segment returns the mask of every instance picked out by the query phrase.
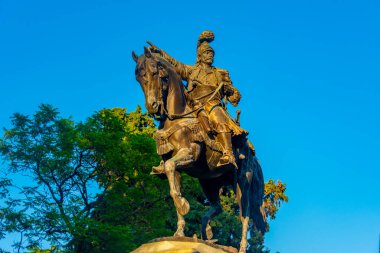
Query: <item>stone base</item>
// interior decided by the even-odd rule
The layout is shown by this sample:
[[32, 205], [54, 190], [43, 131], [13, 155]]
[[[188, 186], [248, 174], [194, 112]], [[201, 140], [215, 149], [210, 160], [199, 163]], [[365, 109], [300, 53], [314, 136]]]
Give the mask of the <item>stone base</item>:
[[162, 238], [155, 239], [141, 246], [135, 250], [130, 253], [236, 253], [239, 251], [235, 248], [215, 244], [195, 238], [185, 237], [164, 237]]

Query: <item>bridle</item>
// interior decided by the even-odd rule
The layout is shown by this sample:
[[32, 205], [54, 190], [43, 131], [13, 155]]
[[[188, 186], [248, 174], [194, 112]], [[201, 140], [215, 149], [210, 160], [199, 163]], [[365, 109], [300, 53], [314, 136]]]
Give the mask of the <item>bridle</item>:
[[160, 114], [156, 113], [152, 115], [156, 120], [162, 121], [165, 120], [168, 114], [166, 107], [166, 103], [164, 103], [164, 99], [166, 101], [168, 94], [168, 79], [167, 72], [165, 76], [160, 76], [160, 71], [159, 69], [163, 66], [159, 66], [160, 62], [155, 60], [156, 59], [152, 59], [157, 65], [155, 71], [151, 71], [154, 78], [158, 78], [159, 80], [158, 79], [159, 90], [157, 98], [157, 104], [159, 109], [159, 113]]
[[155, 114], [154, 116], [156, 120], [163, 121], [168, 116], [168, 112], [166, 108], [166, 103], [164, 103], [164, 99], [167, 100], [168, 93], [167, 88], [168, 87], [164, 88], [165, 87], [163, 83], [163, 78], [161, 78], [158, 74], [159, 82], [159, 91], [157, 99], [157, 103], [160, 110], [160, 115]]

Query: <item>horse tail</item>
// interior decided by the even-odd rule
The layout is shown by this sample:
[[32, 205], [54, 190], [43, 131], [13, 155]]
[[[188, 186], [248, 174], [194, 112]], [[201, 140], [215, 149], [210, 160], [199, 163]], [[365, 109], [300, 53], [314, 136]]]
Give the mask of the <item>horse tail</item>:
[[253, 176], [251, 185], [250, 190], [250, 212], [251, 210], [250, 216], [253, 220], [254, 225], [255, 229], [259, 231], [263, 234], [267, 231], [267, 223], [263, 200], [264, 196], [264, 187], [265, 187], [262, 170], [259, 162], [256, 156], [254, 154], [252, 158], [253, 160]]
[[263, 198], [264, 200], [264, 181], [262, 169], [258, 160], [251, 145], [248, 139], [240, 150], [240, 152], [244, 154], [244, 159], [240, 160], [239, 169], [239, 174], [244, 176], [247, 172], [252, 175], [252, 179], [249, 185], [248, 194], [247, 198], [248, 204], [248, 215], [252, 218], [255, 229], [259, 231], [263, 234], [267, 231], [267, 222], [265, 212]]

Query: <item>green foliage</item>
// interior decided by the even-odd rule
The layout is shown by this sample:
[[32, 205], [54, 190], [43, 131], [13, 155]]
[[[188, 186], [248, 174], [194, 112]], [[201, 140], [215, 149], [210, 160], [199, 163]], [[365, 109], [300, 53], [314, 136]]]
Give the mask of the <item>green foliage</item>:
[[223, 212], [215, 218], [213, 222], [211, 222], [211, 227], [212, 225], [215, 238], [218, 238], [218, 242], [224, 245], [229, 245], [234, 247], [239, 248], [241, 236], [241, 231], [242, 227], [239, 216], [239, 207], [233, 190], [229, 188], [225, 188], [223, 192], [220, 197], [221, 199], [221, 204], [223, 208]]
[[55, 246], [53, 246], [48, 249], [41, 249], [37, 247], [32, 247], [28, 249], [29, 250], [25, 252], [27, 253], [59, 253], [64, 252], [60, 250]]
[[[0, 181], [0, 240], [8, 233], [20, 233], [20, 240], [14, 243], [14, 250], [39, 253], [48, 252], [129, 252], [138, 246], [154, 238], [171, 235], [176, 230], [177, 220], [175, 209], [170, 196], [168, 182], [150, 174], [151, 166], [159, 164], [160, 159], [156, 153], [156, 146], [153, 138], [156, 130], [153, 120], [138, 107], [134, 112], [126, 113], [125, 109], [118, 108], [101, 110], [90, 117], [84, 122], [76, 123], [69, 118], [62, 118], [57, 110], [49, 105], [41, 105], [38, 110], [32, 117], [16, 113], [12, 118], [12, 128], [5, 131], [0, 141], [0, 153], [9, 166], [7, 171], [11, 176], [4, 174]], [[241, 232], [241, 224], [238, 214], [239, 209], [232, 190], [226, 187], [220, 198], [224, 211], [212, 221], [214, 236], [220, 244], [239, 247]], [[200, 235], [200, 220], [209, 207], [206, 199], [197, 180], [186, 175], [182, 175], [182, 192], [192, 205], [189, 214], [185, 216], [187, 224], [185, 233], [189, 236]], [[274, 219], [282, 202], [287, 202], [289, 198], [285, 195], [286, 185], [279, 181], [269, 180], [265, 186], [265, 209], [267, 217]], [[253, 230], [250, 223], [250, 235], [248, 252], [269, 252], [263, 245], [264, 237]], [[19, 182], [21, 177], [30, 178], [16, 185], [11, 182], [16, 176]], [[46, 244], [51, 245], [45, 250], [40, 248]]]
[[[20, 240], [13, 245], [17, 249], [38, 249], [42, 242], [47, 242], [59, 249], [67, 248], [75, 251], [88, 244], [93, 251], [104, 252], [104, 243], [109, 242], [126, 242], [118, 248], [130, 247], [148, 239], [137, 235], [142, 233], [135, 230], [150, 231], [161, 235], [169, 233], [160, 222], [148, 222], [150, 218], [164, 217], [156, 208], [162, 209], [161, 201], [168, 197], [166, 183], [156, 177], [149, 176], [150, 168], [159, 162], [152, 137], [155, 130], [153, 120], [141, 112], [141, 108], [127, 115], [125, 109], [106, 109], [95, 114], [82, 123], [74, 123], [70, 118], [62, 118], [57, 110], [49, 105], [41, 105], [36, 113], [31, 117], [16, 113], [12, 118], [12, 128], [5, 131], [4, 136], [0, 141], [0, 153], [8, 163], [8, 171], [18, 176], [22, 174], [32, 180], [25, 180], [23, 184], [13, 185], [9, 178], [1, 178], [0, 183], [0, 236], [4, 237], [5, 233], [16, 232], [20, 233]], [[125, 248], [127, 253], [131, 249]]]
[[[94, 200], [93, 196], [87, 193], [87, 181], [90, 180], [93, 172], [82, 166], [89, 152], [85, 150], [77, 151], [77, 143], [79, 135], [76, 130], [74, 122], [69, 119], [60, 118], [56, 109], [48, 105], [42, 105], [32, 118], [16, 113], [12, 118], [13, 128], [5, 131], [4, 138], [0, 140], [0, 152], [9, 163], [9, 171], [18, 175], [22, 174], [29, 178], [30, 184], [7, 185], [7, 194], [2, 196], [5, 204], [0, 210], [2, 217], [0, 225], [3, 231], [21, 233], [23, 239], [14, 246], [20, 249], [36, 246], [43, 240], [60, 245], [75, 233], [75, 225], [74, 217], [81, 218], [89, 213], [88, 205]], [[18, 194], [10, 194], [9, 187], [14, 187], [13, 191], [18, 190]], [[81, 190], [73, 191], [74, 187]]]
[[285, 193], [286, 189], [286, 185], [284, 184], [279, 180], [275, 181], [271, 179], [265, 184], [265, 188], [264, 192], [265, 196], [264, 201], [265, 210], [267, 217], [272, 218], [270, 219], [275, 219], [277, 213], [279, 208], [283, 202], [288, 202], [288, 197]]
[[249, 245], [248, 250], [247, 248], [247, 253], [268, 253], [271, 251], [265, 247], [264, 244], [264, 237], [261, 233], [251, 229], [250, 232], [250, 237], [248, 241]]
[[[124, 117], [123, 121], [126, 125], [125, 130], [130, 133], [128, 143], [132, 146], [126, 153], [125, 161], [130, 162], [120, 167], [125, 169], [118, 177], [124, 180], [117, 180], [114, 188], [108, 192], [107, 196], [109, 205], [116, 205], [115, 208], [120, 212], [109, 219], [118, 224], [119, 223], [114, 217], [124, 218], [124, 220], [134, 228], [136, 235], [136, 243], [145, 242], [155, 236], [161, 236], [166, 235], [170, 232], [165, 226], [167, 220], [171, 219], [175, 214], [171, 198], [168, 193], [169, 188], [167, 182], [162, 180], [158, 177], [150, 175], [152, 166], [159, 164], [160, 159], [156, 152], [156, 145], [153, 137], [156, 130], [153, 119], [143, 114], [140, 107], [137, 107], [136, 111], [128, 114], [128, 117]], [[123, 195], [123, 202], [118, 202], [112, 198], [118, 195]], [[106, 213], [107, 209], [102, 209]]]
[[[72, 243], [78, 252], [129, 252], [141, 244], [153, 238], [167, 235], [171, 232], [164, 224], [175, 214], [168, 191], [167, 182], [150, 175], [151, 167], [158, 164], [160, 160], [156, 153], [155, 141], [151, 137], [154, 132], [149, 128], [153, 126], [153, 121], [141, 113], [139, 107], [136, 112], [126, 115], [125, 111], [115, 110], [103, 110], [91, 120], [92, 129], [97, 129], [102, 125], [105, 138], [97, 136], [98, 132], [89, 131], [88, 142], [93, 144], [98, 162], [99, 182], [106, 190], [95, 207], [91, 217], [94, 221], [89, 226], [89, 233], [75, 239]], [[94, 239], [88, 236], [94, 234]]]

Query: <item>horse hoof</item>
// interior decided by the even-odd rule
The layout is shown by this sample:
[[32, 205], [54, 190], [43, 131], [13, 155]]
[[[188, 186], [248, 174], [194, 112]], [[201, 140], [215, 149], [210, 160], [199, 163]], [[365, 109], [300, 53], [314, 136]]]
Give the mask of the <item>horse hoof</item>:
[[211, 226], [208, 224], [207, 224], [205, 233], [206, 233], [207, 240], [211, 240], [213, 238], [213, 234]]
[[246, 253], [246, 247], [241, 248], [239, 249], [239, 253]]
[[183, 230], [177, 230], [173, 236], [176, 237], [184, 237], [185, 235]]
[[247, 245], [244, 245], [240, 247], [239, 252], [240, 253], [246, 253]]

